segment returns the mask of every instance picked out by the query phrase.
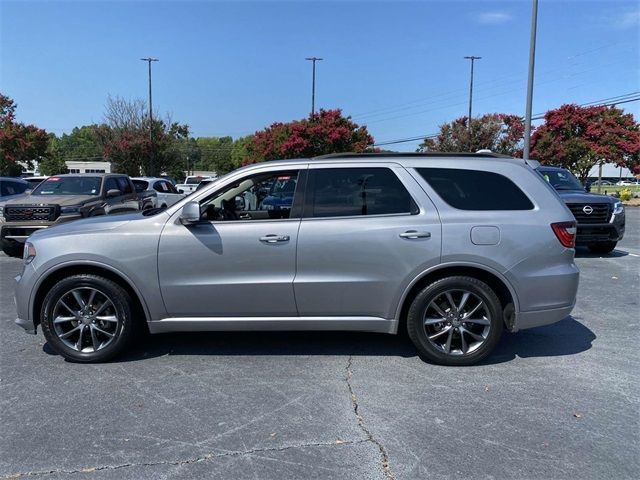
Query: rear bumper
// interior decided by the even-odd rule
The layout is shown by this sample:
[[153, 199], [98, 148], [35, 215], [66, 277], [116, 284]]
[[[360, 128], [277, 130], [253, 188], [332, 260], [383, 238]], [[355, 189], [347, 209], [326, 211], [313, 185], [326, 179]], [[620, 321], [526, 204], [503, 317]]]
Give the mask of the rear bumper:
[[574, 307], [575, 303], [564, 307], [519, 313], [516, 318], [514, 331], [532, 328], [552, 324], [564, 319], [570, 314]]

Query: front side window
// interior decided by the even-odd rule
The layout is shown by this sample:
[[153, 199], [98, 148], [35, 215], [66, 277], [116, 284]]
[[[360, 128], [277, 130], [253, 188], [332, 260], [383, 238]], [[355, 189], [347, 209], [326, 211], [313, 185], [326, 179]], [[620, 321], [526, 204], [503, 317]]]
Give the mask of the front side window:
[[125, 177], [116, 177], [120, 191], [124, 194], [128, 194], [132, 193], [132, 189], [130, 184], [127, 178]]
[[201, 202], [202, 218], [211, 221], [285, 219], [290, 218], [298, 186], [299, 170], [288, 170], [256, 175], [243, 179], [216, 192]]
[[41, 183], [33, 190], [32, 195], [99, 195], [100, 191], [101, 181], [101, 177], [56, 177], [54, 176], [47, 179]]
[[120, 190], [118, 183], [114, 177], [110, 177], [106, 179], [105, 184], [105, 193], [109, 192], [109, 190]]
[[534, 208], [533, 204], [520, 188], [505, 176], [492, 172], [462, 169], [432, 168], [417, 168], [416, 170], [446, 203], [455, 208], [463, 210], [530, 210]]
[[364, 216], [371, 215], [396, 214], [414, 214], [418, 212], [417, 206], [400, 180], [390, 168], [328, 168], [313, 170], [310, 184], [311, 195], [309, 211], [305, 211], [305, 216], [318, 217]]
[[29, 184], [20, 182], [8, 181], [7, 180], [0, 182], [0, 196], [8, 196], [20, 194], [24, 192], [28, 187], [29, 189]]

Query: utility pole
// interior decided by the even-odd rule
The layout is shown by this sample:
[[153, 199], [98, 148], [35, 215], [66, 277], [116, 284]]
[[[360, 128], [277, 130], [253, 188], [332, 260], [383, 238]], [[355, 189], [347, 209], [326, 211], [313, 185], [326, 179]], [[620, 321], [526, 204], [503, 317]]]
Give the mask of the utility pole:
[[524, 145], [523, 152], [523, 159], [525, 160], [529, 159], [530, 147], [530, 142], [532, 114], [532, 104], [533, 90], [534, 74], [535, 54], [536, 38], [537, 22], [538, 0], [533, 0], [532, 12], [530, 45], [528, 78], [527, 95], [525, 118]]
[[470, 83], [469, 105], [468, 120], [469, 144], [469, 149], [471, 152], [472, 140], [471, 122], [472, 114], [472, 100], [473, 90], [474, 68], [474, 61], [483, 58], [479, 56], [466, 56], [463, 58], [471, 60]]
[[152, 101], [152, 84], [151, 63], [159, 61], [160, 60], [156, 58], [149, 57], [147, 58], [141, 58], [142, 61], [148, 62], [148, 71], [149, 103], [149, 136], [151, 148], [150, 165], [149, 172], [146, 174], [154, 176], [158, 173], [155, 170], [155, 153], [153, 133], [153, 124]]
[[308, 57], [304, 60], [312, 61], [313, 66], [312, 69], [312, 93], [311, 114], [312, 118], [315, 112], [315, 88], [316, 66], [316, 62], [321, 60], [322, 62], [323, 58], [315, 57]]

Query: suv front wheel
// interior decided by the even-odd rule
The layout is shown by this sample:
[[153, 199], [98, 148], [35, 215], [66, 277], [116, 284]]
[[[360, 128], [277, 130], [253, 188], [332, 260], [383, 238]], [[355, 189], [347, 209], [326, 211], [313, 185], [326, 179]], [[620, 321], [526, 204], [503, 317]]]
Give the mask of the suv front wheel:
[[503, 329], [502, 308], [499, 299], [491, 288], [483, 282], [475, 278], [463, 276], [452, 276], [435, 281], [417, 294], [408, 311], [407, 326], [409, 336], [420, 353], [430, 361], [444, 365], [470, 365], [476, 363], [489, 355], [499, 340]]
[[68, 277], [58, 282], [46, 295], [41, 312], [41, 325], [45, 338], [55, 351], [67, 359], [82, 363], [99, 362], [109, 360], [123, 350], [129, 342], [133, 334], [133, 322], [131, 314], [131, 302], [129, 294], [121, 287], [113, 281], [96, 275], [81, 274]]

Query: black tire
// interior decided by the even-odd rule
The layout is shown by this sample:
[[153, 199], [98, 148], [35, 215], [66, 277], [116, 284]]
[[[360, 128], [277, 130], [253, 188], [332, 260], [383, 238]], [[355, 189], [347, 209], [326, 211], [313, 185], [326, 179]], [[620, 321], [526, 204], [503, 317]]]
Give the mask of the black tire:
[[24, 249], [24, 245], [19, 243], [11, 243], [2, 245], [2, 250], [7, 256], [14, 257], [22, 257]]
[[[134, 321], [132, 317], [131, 299], [128, 293], [116, 283], [106, 278], [95, 275], [80, 274], [68, 277], [56, 283], [47, 294], [43, 302], [40, 318], [41, 325], [44, 336], [54, 351], [69, 360], [84, 363], [104, 362], [113, 358], [126, 348], [134, 335]], [[73, 289], [78, 289], [91, 291], [96, 290], [103, 297], [108, 299], [112, 304], [103, 311], [113, 314], [109, 317], [115, 317], [117, 321], [112, 321], [115, 325], [93, 321], [95, 326], [113, 333], [113, 337], [108, 337], [102, 333], [96, 334], [107, 345], [95, 347], [94, 338], [90, 334], [93, 329], [90, 325], [84, 325], [80, 331], [83, 335], [83, 340], [80, 340], [80, 350], [73, 348], [63, 341], [59, 335], [63, 327], [58, 326], [58, 332], [54, 323], [54, 317], [55, 309], [61, 300], [69, 304], [73, 311], [80, 304], [69, 297]], [[81, 322], [77, 319], [69, 321], [67, 333], [73, 328], [79, 327]], [[91, 327], [89, 332], [85, 335], [86, 327]], [[70, 342], [75, 338], [71, 335]], [[86, 344], [86, 349], [81, 348]]]
[[[407, 333], [421, 355], [431, 362], [443, 365], [459, 366], [475, 364], [489, 355], [499, 341], [503, 328], [503, 313], [501, 303], [493, 290], [483, 282], [473, 277], [459, 276], [452, 276], [435, 281], [418, 293], [410, 305], [407, 318]], [[433, 324], [441, 314], [426, 319], [429, 313], [434, 314], [433, 302], [447, 316], [443, 321]], [[449, 292], [456, 308], [445, 309], [440, 302]], [[464, 322], [464, 316], [472, 311], [475, 306], [479, 309], [474, 311], [486, 313], [482, 318], [471, 320], [476, 314], [469, 315], [469, 322]], [[450, 351], [446, 353], [446, 346], [435, 345], [448, 337]], [[462, 297], [469, 292], [467, 303], [463, 304], [459, 317], [457, 308], [462, 304]], [[459, 349], [453, 349], [455, 344], [461, 344]], [[475, 324], [482, 321], [487, 323], [482, 325]], [[432, 334], [430, 341], [427, 330]], [[476, 337], [485, 338], [479, 342]], [[466, 344], [467, 352], [463, 351]], [[431, 323], [425, 327], [426, 322]]]
[[592, 244], [588, 245], [588, 249], [593, 253], [602, 254], [607, 254], [613, 251], [617, 247], [617, 242], [604, 242], [600, 243]]

